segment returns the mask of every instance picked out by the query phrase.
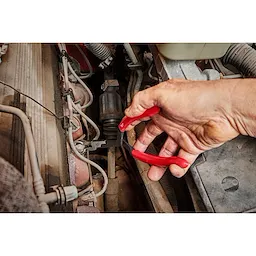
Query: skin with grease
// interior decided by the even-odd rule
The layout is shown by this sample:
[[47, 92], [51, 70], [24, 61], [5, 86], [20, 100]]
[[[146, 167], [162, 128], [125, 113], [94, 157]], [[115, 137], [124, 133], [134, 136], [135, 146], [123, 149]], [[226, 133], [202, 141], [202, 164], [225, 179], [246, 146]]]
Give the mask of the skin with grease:
[[[150, 143], [161, 133], [166, 132], [168, 137], [159, 153], [160, 156], [168, 156], [177, 155], [187, 160], [191, 164], [195, 161], [199, 154], [207, 150], [218, 147], [224, 143], [238, 136], [240, 134], [256, 137], [256, 79], [226, 79], [214, 81], [201, 81], [175, 80], [166, 81], [148, 89], [138, 92], [133, 99], [132, 103], [125, 111], [126, 116], [132, 117], [140, 115], [147, 109], [155, 105], [161, 107], [161, 112], [153, 117], [146, 126], [144, 130], [135, 143], [134, 148], [144, 152]], [[148, 175], [151, 180], [159, 180], [167, 169], [163, 167], [151, 166]], [[189, 168], [183, 169], [176, 165], [170, 165], [169, 168], [172, 174], [177, 177], [181, 177], [186, 173]], [[126, 129], [129, 130], [145, 119], [135, 122]]]

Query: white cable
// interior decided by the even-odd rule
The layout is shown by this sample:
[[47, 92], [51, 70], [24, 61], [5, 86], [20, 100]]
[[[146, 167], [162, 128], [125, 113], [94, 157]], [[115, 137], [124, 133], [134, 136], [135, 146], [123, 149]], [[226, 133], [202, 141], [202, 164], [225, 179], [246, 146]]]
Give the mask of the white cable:
[[107, 188], [108, 182], [108, 178], [105, 172], [102, 167], [99, 166], [99, 165], [92, 161], [86, 158], [79, 153], [76, 148], [74, 144], [73, 138], [72, 135], [72, 128], [71, 125], [68, 129], [68, 133], [69, 141], [71, 148], [78, 158], [79, 158], [83, 161], [95, 167], [102, 175], [104, 179], [104, 181], [103, 188], [94, 196], [98, 197], [104, 193], [106, 193], [105, 192]]
[[87, 92], [89, 95], [89, 102], [82, 106], [82, 109], [87, 107], [91, 105], [93, 101], [93, 96], [90, 90], [86, 85], [79, 77], [74, 70], [69, 62], [68, 63], [68, 67], [71, 72], [73, 75], [84, 88]]
[[80, 76], [78, 76], [82, 79], [85, 79], [91, 77], [93, 73], [92, 67], [90, 62], [89, 60], [83, 51], [77, 43], [76, 45], [75, 45], [77, 49], [78, 49], [80, 53], [83, 57], [89, 69], [89, 73], [87, 74], [80, 73]]
[[72, 106], [86, 121], [92, 125], [96, 132], [96, 134], [93, 140], [97, 140], [100, 136], [100, 131], [97, 125], [86, 115], [82, 112], [83, 111], [79, 109], [73, 101], [71, 101]]
[[[87, 86], [80, 78], [76, 73], [69, 62], [68, 62], [66, 57], [64, 56], [62, 57], [64, 72], [65, 82], [67, 86], [69, 86], [68, 73], [67, 73], [65, 68], [66, 66], [65, 64], [67, 63], [68, 68], [73, 75], [77, 80], [83, 87], [87, 92], [89, 96], [89, 100], [88, 103], [87, 103], [81, 107], [83, 109], [91, 105], [93, 101], [93, 96], [90, 90]], [[65, 44], [58, 44], [60, 52], [61, 51], [66, 51], [66, 47]]]
[[[90, 165], [94, 166], [102, 175], [104, 179], [104, 184], [102, 190], [95, 194], [95, 197], [99, 197], [101, 195], [106, 191], [108, 183], [108, 178], [104, 170], [97, 164], [81, 155], [77, 150], [74, 144], [74, 142], [72, 134], [72, 128], [71, 125], [68, 129], [69, 145], [70, 143], [71, 148], [78, 158]], [[96, 132], [96, 137], [95, 135], [94, 141], [98, 139], [100, 135], [100, 131], [96, 124], [77, 107], [71, 98], [68, 94], [67, 97], [68, 106], [71, 105], [85, 120], [93, 126]], [[85, 89], [88, 93], [90, 97], [90, 101], [85, 105], [81, 107], [83, 108], [87, 107], [92, 103], [93, 99], [93, 95], [89, 89], [77, 75], [71, 66], [69, 62], [68, 63], [66, 57], [64, 56], [65, 58], [62, 58], [63, 63], [63, 67], [64, 67], [66, 63], [66, 61], [71, 72], [77, 79]], [[59, 46], [60, 51], [65, 50], [66, 52], [66, 49], [65, 44], [58, 44]], [[65, 71], [64, 75], [67, 80], [68, 80], [67, 73]], [[67, 83], [67, 87], [69, 87], [69, 80]]]

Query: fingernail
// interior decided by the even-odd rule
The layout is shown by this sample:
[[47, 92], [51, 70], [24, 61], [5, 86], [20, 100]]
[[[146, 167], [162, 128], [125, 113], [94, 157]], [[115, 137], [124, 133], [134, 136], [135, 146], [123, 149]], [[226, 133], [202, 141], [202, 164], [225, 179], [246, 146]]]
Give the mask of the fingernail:
[[172, 174], [172, 175], [178, 178], [184, 177], [183, 176], [185, 173], [185, 169], [175, 166], [170, 165], [172, 166], [170, 166], [170, 170]]
[[154, 172], [150, 174], [150, 177], [148, 174], [148, 178], [153, 181], [157, 181], [162, 177], [158, 174], [160, 173]]

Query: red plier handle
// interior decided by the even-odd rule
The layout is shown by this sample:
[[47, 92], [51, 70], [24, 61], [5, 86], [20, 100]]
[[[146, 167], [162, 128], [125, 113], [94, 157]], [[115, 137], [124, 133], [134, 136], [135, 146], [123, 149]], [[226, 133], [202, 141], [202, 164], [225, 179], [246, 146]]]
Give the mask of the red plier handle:
[[[123, 141], [128, 147], [132, 154], [134, 158], [152, 165], [159, 166], [168, 166], [172, 164], [175, 164], [181, 167], [181, 168], [185, 168], [189, 166], [189, 164], [185, 159], [175, 156], [167, 157], [163, 157], [145, 153], [134, 149], [130, 146], [127, 142]], [[145, 112], [138, 116], [130, 118], [130, 117], [125, 116], [122, 120], [119, 125], [120, 132], [124, 132], [127, 127], [132, 123], [137, 120], [141, 119], [145, 117], [150, 117], [160, 112], [160, 108], [156, 106], [146, 110]]]
[[160, 108], [158, 106], [154, 106], [148, 109], [140, 115], [135, 117], [129, 117], [125, 116], [121, 121], [118, 127], [121, 132], [124, 132], [127, 127], [134, 122], [134, 121], [139, 120], [145, 117], [150, 117], [160, 112]]
[[176, 156], [167, 157], [163, 157], [145, 153], [137, 150], [133, 149], [131, 153], [132, 153], [133, 157], [139, 160], [152, 165], [157, 166], [168, 166], [172, 164], [175, 164], [181, 167], [181, 168], [185, 168], [188, 167], [189, 163], [184, 159]]

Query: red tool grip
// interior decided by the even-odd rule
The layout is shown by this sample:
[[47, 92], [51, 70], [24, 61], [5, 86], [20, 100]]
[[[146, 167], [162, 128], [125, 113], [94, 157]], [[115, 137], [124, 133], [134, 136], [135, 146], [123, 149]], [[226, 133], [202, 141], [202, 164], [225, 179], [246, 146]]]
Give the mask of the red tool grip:
[[145, 153], [134, 149], [131, 153], [132, 153], [133, 157], [139, 160], [147, 163], [152, 165], [159, 166], [168, 166], [172, 164], [175, 164], [181, 167], [181, 168], [185, 168], [188, 167], [189, 163], [184, 159], [176, 156], [168, 157], [163, 157]]
[[145, 117], [150, 117], [160, 112], [160, 108], [158, 106], [154, 106], [148, 109], [140, 115], [135, 117], [129, 117], [125, 116], [121, 121], [118, 127], [121, 132], [124, 132], [128, 126], [134, 122], [134, 121], [139, 120]]

